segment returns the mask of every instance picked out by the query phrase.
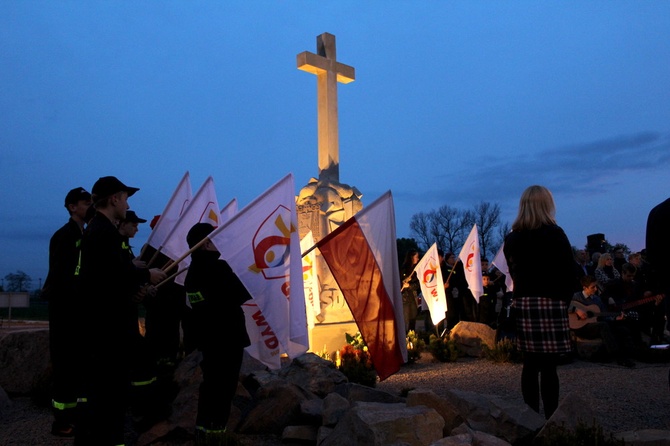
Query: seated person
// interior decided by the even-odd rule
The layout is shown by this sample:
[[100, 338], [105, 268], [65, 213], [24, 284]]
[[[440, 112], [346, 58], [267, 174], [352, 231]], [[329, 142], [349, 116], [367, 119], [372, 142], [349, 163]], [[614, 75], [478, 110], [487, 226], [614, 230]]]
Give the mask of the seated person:
[[586, 275], [581, 278], [582, 291], [575, 293], [569, 306], [570, 327], [576, 336], [586, 339], [602, 339], [606, 355], [603, 359], [616, 358], [620, 365], [631, 367], [635, 365], [627, 356], [633, 352], [633, 344], [628, 330], [623, 324], [617, 323], [625, 318], [624, 314], [607, 314], [605, 306], [596, 292], [598, 288], [597, 281], [593, 276]]
[[650, 292], [642, 288], [634, 279], [637, 270], [632, 264], [623, 264], [622, 269], [622, 274], [620, 278], [612, 281], [605, 287], [603, 298], [609, 308], [614, 311], [634, 311], [639, 321], [634, 321], [629, 317], [629, 328], [634, 331], [630, 333], [636, 338], [635, 331], [644, 333], [653, 339], [662, 338], [664, 319], [663, 310], [661, 306], [662, 296], [652, 296]]

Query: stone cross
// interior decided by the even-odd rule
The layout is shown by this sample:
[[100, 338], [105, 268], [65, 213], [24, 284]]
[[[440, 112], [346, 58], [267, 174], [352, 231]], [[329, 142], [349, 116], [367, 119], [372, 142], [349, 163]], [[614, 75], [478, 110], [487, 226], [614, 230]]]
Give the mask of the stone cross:
[[335, 35], [324, 33], [317, 37], [317, 53], [303, 52], [297, 55], [297, 68], [317, 75], [318, 139], [318, 158], [319, 180], [339, 182], [339, 156], [338, 123], [337, 82], [349, 83], [355, 80], [355, 72], [354, 68], [336, 61], [336, 54]]

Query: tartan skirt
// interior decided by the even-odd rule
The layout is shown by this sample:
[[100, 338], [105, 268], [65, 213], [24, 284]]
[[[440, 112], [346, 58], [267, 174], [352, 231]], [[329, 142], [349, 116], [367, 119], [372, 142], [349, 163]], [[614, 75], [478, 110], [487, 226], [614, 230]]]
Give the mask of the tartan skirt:
[[563, 301], [542, 297], [521, 297], [514, 300], [517, 334], [517, 348], [523, 352], [546, 353], [569, 353], [572, 349], [569, 330], [567, 304]]

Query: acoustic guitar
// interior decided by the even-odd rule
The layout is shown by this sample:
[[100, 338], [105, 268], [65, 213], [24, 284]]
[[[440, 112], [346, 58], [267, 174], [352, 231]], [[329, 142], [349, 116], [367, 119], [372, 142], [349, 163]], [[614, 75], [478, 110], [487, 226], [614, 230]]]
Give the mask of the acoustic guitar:
[[[569, 329], [576, 330], [587, 324], [598, 322], [598, 319], [602, 317], [615, 317], [621, 315], [623, 312], [601, 312], [599, 306], [594, 303], [594, 304], [585, 305], [579, 302], [574, 301], [570, 303], [568, 318], [569, 316]], [[628, 312], [624, 312], [624, 317], [631, 319], [637, 319], [638, 315], [637, 313], [630, 311]], [[580, 319], [574, 309], [579, 309], [583, 311], [587, 314], [587, 318]]]

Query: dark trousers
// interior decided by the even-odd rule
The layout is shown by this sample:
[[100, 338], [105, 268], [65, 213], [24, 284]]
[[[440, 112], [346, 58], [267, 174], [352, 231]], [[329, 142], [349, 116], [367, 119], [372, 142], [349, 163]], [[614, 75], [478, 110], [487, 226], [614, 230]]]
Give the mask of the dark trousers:
[[76, 408], [78, 399], [84, 396], [80, 385], [81, 379], [81, 370], [82, 366], [80, 353], [77, 348], [80, 329], [75, 318], [70, 314], [66, 314], [59, 310], [56, 305], [50, 304], [50, 325], [49, 329], [50, 355], [53, 377], [52, 406], [56, 423], [63, 425], [72, 425], [76, 423]]
[[75, 446], [110, 446], [124, 444], [124, 427], [128, 402], [129, 378], [124, 356], [113, 351], [98, 352], [94, 354], [88, 368], [87, 392], [88, 402], [81, 414], [75, 434]]
[[198, 412], [196, 422], [197, 426], [208, 430], [217, 429], [224, 429], [229, 419], [232, 401], [237, 389], [239, 374], [243, 357], [243, 347], [237, 347], [224, 349], [213, 346], [209, 348], [202, 348], [202, 359], [200, 366], [204, 377], [199, 389]]

